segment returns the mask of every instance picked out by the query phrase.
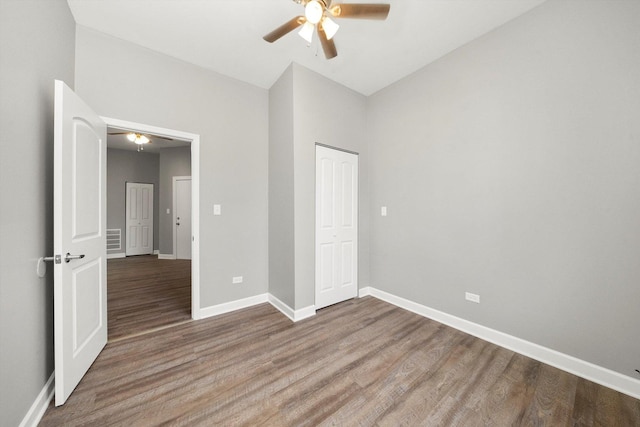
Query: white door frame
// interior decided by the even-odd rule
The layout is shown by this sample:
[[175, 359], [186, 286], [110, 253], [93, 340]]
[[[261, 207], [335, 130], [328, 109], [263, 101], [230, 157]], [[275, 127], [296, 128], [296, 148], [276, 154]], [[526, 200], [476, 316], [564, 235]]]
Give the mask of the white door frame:
[[196, 134], [134, 122], [100, 116], [108, 127], [115, 127], [128, 131], [135, 131], [143, 133], [148, 133], [191, 142], [191, 165], [192, 187], [192, 233], [193, 237], [192, 246], [192, 252], [191, 305], [191, 316], [193, 320], [202, 318], [200, 303], [200, 255], [199, 246], [200, 238], [199, 215], [199, 206], [200, 202], [199, 193], [200, 169], [200, 136]]
[[[172, 227], [173, 233], [173, 255], [176, 260], [178, 256], [177, 245], [177, 185], [177, 180], [190, 180], [193, 186], [192, 176], [173, 176], [172, 179], [172, 195], [173, 201], [172, 205], [173, 213], [173, 223]], [[193, 211], [192, 213], [192, 219], [193, 217]], [[193, 241], [192, 246], [193, 248]]]

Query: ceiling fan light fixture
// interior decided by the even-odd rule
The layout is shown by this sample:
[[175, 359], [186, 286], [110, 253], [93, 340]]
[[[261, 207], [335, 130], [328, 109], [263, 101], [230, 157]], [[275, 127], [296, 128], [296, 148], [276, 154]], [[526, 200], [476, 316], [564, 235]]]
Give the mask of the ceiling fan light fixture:
[[311, 42], [312, 44], [313, 35], [315, 27], [314, 25], [307, 21], [299, 32], [298, 34], [310, 44]]
[[149, 138], [144, 135], [142, 135], [138, 134], [135, 141], [136, 144], [141, 145], [146, 144], [150, 142]]
[[311, 0], [306, 4], [305, 9], [305, 16], [308, 22], [315, 25], [320, 21], [324, 13], [324, 9], [322, 5], [319, 1], [315, 0]]
[[128, 133], [126, 136], [126, 137], [130, 142], [134, 142], [136, 139], [137, 135], [134, 133]]
[[328, 40], [331, 40], [333, 37], [337, 32], [340, 26], [328, 17], [324, 17], [322, 21], [322, 25], [323, 29], [324, 30]]

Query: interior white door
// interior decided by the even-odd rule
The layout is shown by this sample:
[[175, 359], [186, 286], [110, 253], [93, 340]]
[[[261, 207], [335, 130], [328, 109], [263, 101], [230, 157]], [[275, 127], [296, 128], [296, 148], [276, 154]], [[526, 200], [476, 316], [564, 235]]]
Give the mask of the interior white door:
[[357, 296], [358, 288], [358, 155], [321, 146], [316, 146], [316, 229], [315, 308], [319, 309]]
[[148, 254], [153, 254], [153, 249], [154, 235], [153, 230], [154, 226], [153, 219], [153, 184], [126, 182], [126, 250], [125, 250], [127, 256]]
[[174, 246], [176, 259], [191, 259], [192, 255], [191, 196], [192, 192], [191, 177], [174, 177], [174, 210], [175, 214], [174, 229]]
[[56, 407], [64, 403], [107, 342], [106, 255], [106, 125], [74, 92], [61, 81], [55, 81], [54, 151], [54, 252], [59, 261], [54, 262], [54, 324], [55, 368], [55, 401]]

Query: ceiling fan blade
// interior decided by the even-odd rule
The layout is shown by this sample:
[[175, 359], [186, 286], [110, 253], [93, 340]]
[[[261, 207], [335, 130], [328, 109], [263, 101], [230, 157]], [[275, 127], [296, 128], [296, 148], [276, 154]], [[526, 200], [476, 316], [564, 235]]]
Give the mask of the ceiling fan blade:
[[324, 29], [321, 24], [317, 25], [319, 39], [326, 57], [326, 59], [330, 59], [337, 56], [337, 50], [335, 44], [332, 39], [327, 39], [326, 33]]
[[303, 16], [297, 16], [274, 30], [263, 37], [265, 41], [272, 43], [300, 26], [306, 22], [306, 18]]
[[329, 11], [335, 18], [371, 19], [383, 20], [387, 18], [390, 8], [390, 4], [337, 4], [329, 8]]
[[109, 132], [108, 135], [125, 135], [130, 133], [132, 132]]
[[[172, 141], [174, 140], [173, 138], [165, 137], [157, 135], [154, 135], [153, 138], [158, 138]], [[147, 138], [148, 136], [151, 140], [151, 136], [147, 135]]]

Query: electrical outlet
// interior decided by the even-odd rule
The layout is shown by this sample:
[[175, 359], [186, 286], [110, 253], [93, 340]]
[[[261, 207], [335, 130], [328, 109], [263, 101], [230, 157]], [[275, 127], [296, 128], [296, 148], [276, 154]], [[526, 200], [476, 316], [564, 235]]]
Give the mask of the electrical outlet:
[[465, 299], [472, 302], [476, 303], [480, 303], [480, 297], [479, 295], [467, 292], [465, 292]]
[[213, 214], [217, 216], [220, 215], [221, 215], [221, 205], [217, 204], [214, 204], [213, 209]]
[[243, 283], [243, 277], [241, 276], [237, 276], [232, 278], [232, 283], [234, 284], [238, 284]]

